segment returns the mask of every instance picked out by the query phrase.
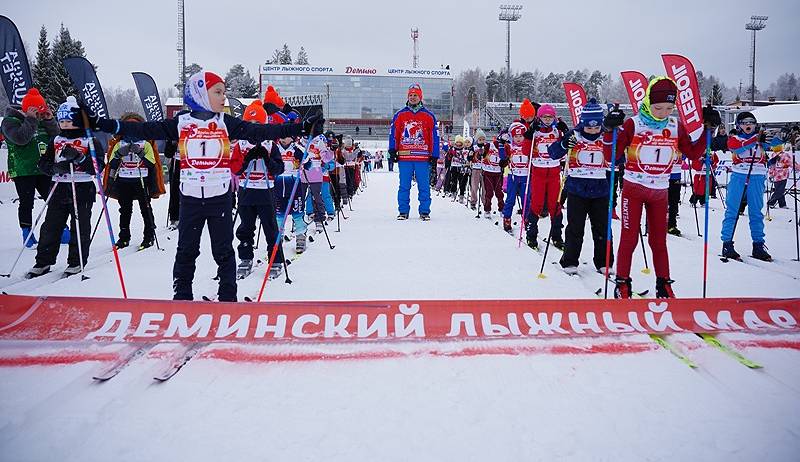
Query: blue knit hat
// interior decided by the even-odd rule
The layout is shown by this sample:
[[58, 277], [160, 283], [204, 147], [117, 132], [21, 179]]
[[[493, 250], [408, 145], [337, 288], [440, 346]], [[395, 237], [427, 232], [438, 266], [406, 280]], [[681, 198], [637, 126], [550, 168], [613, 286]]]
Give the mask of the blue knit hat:
[[591, 98], [587, 104], [583, 106], [580, 118], [580, 123], [585, 127], [597, 127], [602, 125], [604, 118], [604, 112], [602, 107], [597, 102], [595, 98]]

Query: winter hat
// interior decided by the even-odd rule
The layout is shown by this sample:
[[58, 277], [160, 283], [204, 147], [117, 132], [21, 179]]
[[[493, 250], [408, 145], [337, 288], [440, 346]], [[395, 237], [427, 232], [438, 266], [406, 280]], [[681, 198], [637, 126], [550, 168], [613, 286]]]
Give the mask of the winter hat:
[[463, 144], [464, 142], [464, 137], [461, 135], [456, 135], [454, 139], [454, 144], [458, 144], [459, 143]]
[[475, 138], [476, 140], [482, 138], [486, 139], [486, 136], [484, 131], [480, 128], [477, 128], [475, 132]]
[[552, 105], [548, 104], [544, 104], [539, 107], [538, 111], [536, 111], [537, 115], [541, 118], [548, 115], [553, 117], [554, 118], [556, 117], [556, 113], [555, 109]]
[[650, 85], [648, 89], [649, 103], [651, 104], [668, 103], [675, 103], [677, 95], [677, 86], [671, 79], [664, 77], [656, 78]]
[[127, 121], [138, 122], [140, 123], [145, 122], [145, 119], [139, 114], [135, 112], [126, 112], [121, 115], [120, 118], [121, 121]]
[[604, 112], [602, 107], [597, 102], [595, 98], [591, 98], [587, 104], [583, 106], [580, 118], [580, 122], [585, 127], [598, 127], [602, 125], [604, 118]]
[[30, 88], [26, 94], [22, 99], [21, 103], [22, 111], [26, 113], [28, 109], [32, 107], [36, 107], [40, 111], [45, 111], [47, 108], [47, 104], [45, 100], [41, 95], [37, 88]]
[[328, 148], [327, 140], [324, 135], [319, 135], [314, 138], [309, 146], [308, 151], [314, 154], [322, 154], [323, 152], [330, 151], [329, 146]]
[[75, 96], [68, 96], [65, 102], [61, 104], [58, 108], [57, 113], [57, 118], [58, 122], [67, 120], [72, 121], [72, 110], [79, 107]]
[[353, 139], [352, 137], [348, 135], [344, 135], [342, 138], [342, 143], [344, 146], [349, 148], [349, 147], [353, 146]]
[[749, 122], [756, 123], [757, 121], [755, 117], [752, 113], [753, 112], [745, 111], [738, 114], [737, 115], [735, 121], [736, 119], [736, 125], [739, 125], [744, 122]]
[[[513, 122], [509, 127], [508, 131], [512, 138], [515, 136], [521, 136], [525, 134], [527, 130], [526, 126], [519, 122]], [[543, 107], [547, 105], [541, 106]]]
[[201, 71], [190, 76], [186, 83], [184, 90], [184, 101], [189, 108], [193, 111], [212, 111], [211, 105], [208, 95], [208, 89], [219, 83], [224, 83], [223, 79], [217, 75], [211, 72], [205, 72]]
[[520, 117], [524, 119], [533, 119], [536, 115], [536, 109], [529, 99], [525, 98], [522, 103], [519, 112]]
[[473, 141], [472, 137], [468, 136], [467, 136], [465, 137], [464, 138], [464, 144], [467, 146], [472, 146], [473, 142]]
[[272, 85], [269, 85], [265, 93], [263, 101], [264, 105], [272, 104], [276, 106], [276, 108], [280, 109], [284, 107], [285, 103], [277, 92]]
[[418, 83], [414, 83], [410, 85], [408, 89], [407, 96], [409, 96], [413, 94], [416, 94], [422, 101], [423, 97], [423, 92], [420, 85]]
[[245, 121], [256, 122], [261, 124], [265, 124], [267, 120], [267, 114], [260, 100], [255, 100], [249, 105], [245, 108], [242, 118]]

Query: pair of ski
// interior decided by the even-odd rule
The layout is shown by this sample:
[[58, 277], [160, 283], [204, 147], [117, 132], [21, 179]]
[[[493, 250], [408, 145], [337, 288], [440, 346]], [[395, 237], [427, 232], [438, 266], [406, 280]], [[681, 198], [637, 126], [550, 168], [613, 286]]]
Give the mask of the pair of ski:
[[[158, 382], [165, 382], [174, 376], [206, 346], [210, 343], [207, 342], [181, 343], [181, 348], [171, 355], [169, 364], [160, 372], [152, 378]], [[148, 343], [136, 346], [125, 355], [114, 363], [109, 367], [93, 377], [93, 379], [99, 382], [105, 382], [116, 376], [129, 365], [136, 360], [146, 355], [157, 343]]]

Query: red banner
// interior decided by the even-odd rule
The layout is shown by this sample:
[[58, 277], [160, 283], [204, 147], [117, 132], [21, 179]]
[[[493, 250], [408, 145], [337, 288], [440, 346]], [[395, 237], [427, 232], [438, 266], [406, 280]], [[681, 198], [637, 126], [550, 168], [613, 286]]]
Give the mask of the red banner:
[[702, 100], [694, 67], [690, 60], [680, 55], [668, 54], [663, 54], [662, 59], [668, 76], [675, 81], [678, 88], [678, 97], [676, 103], [680, 119], [690, 136], [692, 140], [696, 140], [703, 134], [702, 105]]
[[580, 84], [571, 82], [563, 82], [567, 102], [569, 106], [572, 118], [573, 126], [577, 125], [580, 119], [580, 116], [583, 106], [588, 102], [585, 90]]
[[537, 338], [617, 335], [625, 333], [726, 332], [736, 331], [781, 332], [798, 330], [797, 320], [800, 316], [800, 299], [732, 298], [650, 300], [646, 299], [622, 300], [581, 299], [573, 300], [473, 300], [459, 301], [441, 300], [234, 303], [92, 298], [16, 296], [0, 296], [0, 340], [97, 341], [136, 342], [175, 341], [276, 342], [289, 341], [434, 340], [495, 338]]
[[640, 103], [644, 99], [648, 85], [648, 80], [640, 71], [622, 71], [621, 74], [622, 80], [632, 106], [634, 115], [638, 113]]

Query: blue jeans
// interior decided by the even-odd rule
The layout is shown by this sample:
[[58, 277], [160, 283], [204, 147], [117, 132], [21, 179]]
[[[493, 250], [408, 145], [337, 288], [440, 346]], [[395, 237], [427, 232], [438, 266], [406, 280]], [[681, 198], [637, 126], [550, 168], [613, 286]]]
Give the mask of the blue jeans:
[[517, 196], [519, 196], [524, 208], [523, 213], [527, 218], [527, 211], [530, 207], [529, 201], [525, 200], [526, 196], [525, 192], [528, 185], [528, 176], [517, 176], [509, 174], [507, 181], [507, 185], [506, 198], [503, 211], [503, 217], [507, 219], [511, 217]]
[[[752, 243], [763, 243], [765, 239], [764, 226], [764, 216], [762, 210], [764, 205], [765, 175], [750, 175], [749, 184], [747, 188], [747, 207]], [[734, 172], [730, 177], [727, 188], [726, 209], [722, 227], [721, 236], [722, 242], [733, 241], [734, 223], [736, 222], [747, 175]]]
[[430, 173], [429, 171], [430, 167], [428, 161], [403, 161], [398, 163], [400, 175], [400, 180], [398, 194], [397, 196], [399, 213], [408, 214], [410, 210], [410, 195], [412, 175], [416, 177], [419, 203], [419, 214], [430, 214], [431, 201], [429, 177]]

